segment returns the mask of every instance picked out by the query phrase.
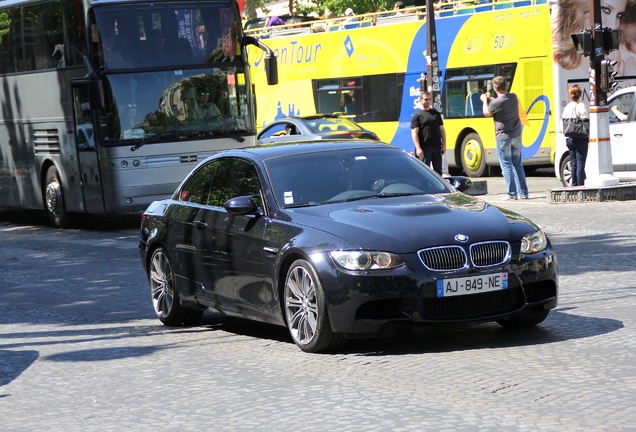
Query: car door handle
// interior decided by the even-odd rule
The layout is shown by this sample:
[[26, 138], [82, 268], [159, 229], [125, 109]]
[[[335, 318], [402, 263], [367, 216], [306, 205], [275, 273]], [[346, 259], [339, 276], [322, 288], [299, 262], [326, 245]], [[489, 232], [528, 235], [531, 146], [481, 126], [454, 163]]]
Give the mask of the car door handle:
[[197, 229], [201, 229], [202, 230], [206, 229], [208, 225], [206, 222], [202, 221], [194, 221], [193, 224]]

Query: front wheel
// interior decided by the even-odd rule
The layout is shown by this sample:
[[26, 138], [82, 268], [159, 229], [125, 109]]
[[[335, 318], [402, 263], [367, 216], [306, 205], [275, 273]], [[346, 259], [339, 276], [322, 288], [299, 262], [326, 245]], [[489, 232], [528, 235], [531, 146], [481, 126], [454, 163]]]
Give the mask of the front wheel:
[[45, 179], [44, 188], [44, 199], [45, 209], [52, 225], [56, 228], [65, 228], [69, 226], [70, 222], [70, 218], [65, 206], [63, 189], [56, 168], [52, 166], [48, 168]]
[[303, 351], [314, 353], [332, 350], [343, 346], [346, 340], [344, 336], [333, 332], [329, 321], [324, 293], [317, 275], [312, 265], [305, 260], [299, 259], [292, 264], [287, 273], [284, 289], [284, 303], [285, 316], [288, 329], [296, 345]]
[[170, 326], [179, 326], [197, 324], [204, 311], [186, 308], [180, 304], [179, 297], [175, 284], [175, 276], [173, 271], [171, 262], [166, 251], [162, 248], [158, 248], [153, 253], [150, 260], [148, 271], [151, 296], [152, 302], [156, 315], [163, 324]]
[[572, 184], [572, 167], [571, 160], [569, 154], [561, 159], [559, 170], [560, 170], [560, 176], [562, 184], [566, 187], [570, 187]]
[[481, 140], [478, 134], [474, 133], [467, 134], [462, 141], [461, 148], [461, 161], [464, 172], [470, 177], [479, 177], [483, 176], [486, 169], [487, 168], [485, 158], [485, 154]]

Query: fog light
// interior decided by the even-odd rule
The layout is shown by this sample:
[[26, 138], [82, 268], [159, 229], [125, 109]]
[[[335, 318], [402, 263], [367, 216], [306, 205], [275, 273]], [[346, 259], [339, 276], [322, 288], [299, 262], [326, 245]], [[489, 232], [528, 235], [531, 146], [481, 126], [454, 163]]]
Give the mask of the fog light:
[[128, 196], [125, 200], [125, 202], [128, 206], [129, 205], [133, 203], [133, 199], [129, 197]]
[[126, 168], [128, 166], [128, 162], [124, 160], [124, 161], [121, 162], [121, 167]]

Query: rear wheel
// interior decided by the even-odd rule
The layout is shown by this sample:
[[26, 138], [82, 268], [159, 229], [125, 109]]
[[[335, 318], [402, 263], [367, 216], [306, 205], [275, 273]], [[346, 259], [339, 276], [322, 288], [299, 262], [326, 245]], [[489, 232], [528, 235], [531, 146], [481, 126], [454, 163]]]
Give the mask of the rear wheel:
[[470, 133], [464, 137], [461, 146], [461, 161], [464, 172], [470, 177], [479, 177], [483, 176], [486, 169], [485, 155], [482, 142], [478, 134], [474, 133]]
[[52, 225], [57, 228], [65, 228], [69, 226], [70, 222], [70, 218], [65, 206], [63, 189], [56, 168], [52, 165], [47, 171], [45, 179], [44, 190], [44, 199], [45, 209]]
[[506, 328], [522, 328], [531, 327], [541, 323], [548, 317], [549, 311], [541, 310], [524, 310], [522, 313], [503, 319], [497, 321], [498, 324]]
[[171, 326], [179, 326], [195, 324], [201, 317], [204, 311], [185, 308], [180, 304], [178, 293], [175, 284], [175, 277], [170, 260], [164, 248], [159, 248], [154, 251], [150, 260], [148, 272], [151, 296], [154, 309], [160, 321], [166, 325]]
[[560, 171], [560, 176], [562, 184], [566, 187], [570, 187], [572, 184], [572, 167], [571, 160], [569, 154], [562, 158], [559, 169]]
[[333, 332], [329, 321], [324, 293], [317, 275], [312, 265], [307, 261], [300, 259], [292, 264], [287, 273], [284, 290], [284, 307], [287, 326], [294, 341], [301, 350], [314, 353], [332, 350], [343, 346], [346, 340], [344, 336]]

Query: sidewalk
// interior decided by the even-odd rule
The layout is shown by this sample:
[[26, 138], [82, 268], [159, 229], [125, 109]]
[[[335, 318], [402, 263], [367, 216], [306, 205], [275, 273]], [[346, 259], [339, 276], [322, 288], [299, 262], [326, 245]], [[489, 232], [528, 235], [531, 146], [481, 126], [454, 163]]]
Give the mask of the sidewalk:
[[[627, 201], [636, 199], [636, 182], [621, 182], [618, 186], [597, 188], [573, 187], [565, 188], [559, 180], [549, 171], [543, 169], [527, 174], [526, 178], [529, 191], [529, 200], [518, 200], [519, 202], [555, 204], [559, 205], [577, 203], [603, 202], [614, 201]], [[492, 203], [503, 202], [506, 195], [507, 188], [503, 177], [487, 177], [473, 180], [481, 183], [485, 181], [487, 185], [486, 194], [476, 194], [476, 196]]]
[[[541, 169], [531, 173], [526, 174], [526, 180], [529, 192], [529, 201], [537, 201], [548, 202], [549, 194], [549, 190], [563, 187], [561, 181], [554, 175], [553, 170], [547, 169]], [[475, 181], [486, 181], [487, 185], [487, 193], [484, 195], [478, 195], [476, 196], [487, 201], [502, 201], [506, 195], [507, 187], [503, 177], [483, 177], [478, 179], [472, 179]]]

